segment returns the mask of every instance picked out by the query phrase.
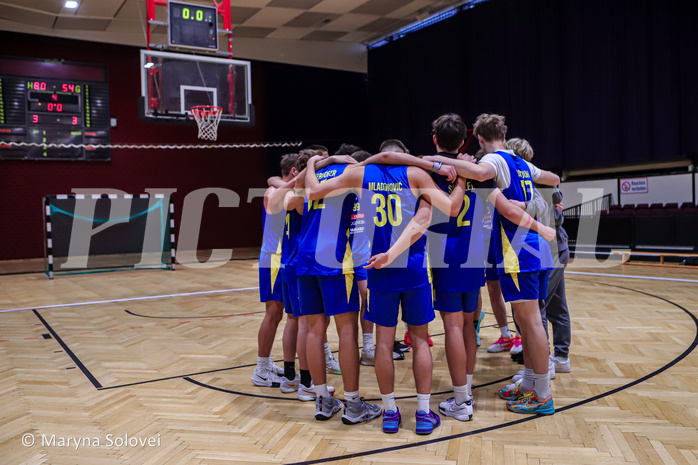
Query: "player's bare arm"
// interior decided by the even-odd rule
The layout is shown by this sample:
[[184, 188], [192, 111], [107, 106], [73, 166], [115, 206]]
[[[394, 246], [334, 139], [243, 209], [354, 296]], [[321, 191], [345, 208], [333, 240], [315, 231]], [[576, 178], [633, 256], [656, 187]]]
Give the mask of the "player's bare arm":
[[432, 208], [430, 203], [425, 200], [419, 202], [417, 211], [397, 240], [390, 248], [389, 250], [371, 257], [364, 268], [368, 269], [372, 268], [379, 269], [388, 265], [392, 262], [420, 238], [424, 234], [430, 225]]
[[408, 175], [412, 189], [416, 196], [423, 198], [430, 203], [436, 208], [452, 217], [458, 216], [464, 199], [465, 191], [465, 180], [459, 176], [450, 195], [446, 195], [434, 182], [430, 176], [425, 171], [412, 167], [408, 167]]
[[363, 177], [363, 167], [359, 164], [348, 166], [341, 175], [320, 183], [316, 175], [316, 168], [315, 164], [323, 158], [319, 156], [314, 156], [309, 160], [306, 168], [305, 185], [307, 198], [311, 200], [316, 200], [328, 197], [340, 195], [352, 190], [360, 190], [362, 185]]
[[428, 161], [441, 163], [444, 165], [449, 165], [454, 167], [458, 175], [465, 178], [480, 181], [485, 181], [494, 178], [496, 174], [495, 168], [491, 165], [487, 163], [482, 163], [476, 164], [468, 160], [454, 159], [438, 155], [426, 156], [423, 158]]
[[488, 199], [495, 207], [499, 213], [510, 221], [524, 228], [532, 230], [539, 233], [545, 239], [549, 241], [555, 238], [556, 234], [555, 229], [546, 226], [535, 220], [526, 212], [511, 202], [504, 195], [498, 188], [495, 188], [489, 196]]
[[559, 176], [554, 173], [545, 170], [541, 170], [541, 173], [539, 178], [535, 180], [536, 183], [549, 186], [557, 186], [560, 184], [560, 180]]
[[457, 176], [455, 170], [448, 165], [441, 164], [441, 165], [436, 164], [423, 158], [419, 158], [412, 155], [396, 152], [382, 152], [367, 159], [361, 164], [376, 164], [391, 165], [414, 166], [422, 169], [426, 171], [433, 171], [446, 177], [448, 181], [454, 181]]
[[284, 209], [284, 199], [287, 193], [293, 190], [297, 178], [294, 177], [287, 182], [283, 182], [278, 188], [273, 187], [269, 187], [265, 193], [264, 202], [264, 208], [268, 214], [273, 214], [278, 213]]

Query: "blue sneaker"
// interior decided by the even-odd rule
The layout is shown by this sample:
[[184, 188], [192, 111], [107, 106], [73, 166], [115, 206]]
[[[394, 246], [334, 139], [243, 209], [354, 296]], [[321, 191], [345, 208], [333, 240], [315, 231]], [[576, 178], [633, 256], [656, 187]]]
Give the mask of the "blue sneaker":
[[476, 336], [477, 346], [480, 347], [481, 345], [481, 340], [479, 334], [481, 326], [481, 324], [485, 316], [485, 313], [483, 309], [482, 311], [481, 309], [479, 318], [476, 324]]
[[383, 421], [382, 428], [384, 433], [397, 433], [401, 422], [401, 416], [398, 407], [397, 412], [383, 410]]
[[416, 416], [416, 433], [423, 435], [427, 434], [431, 434], [436, 427], [440, 426], [441, 423], [439, 415], [436, 414], [432, 411], [430, 409], [428, 413], [421, 411], [417, 411]]

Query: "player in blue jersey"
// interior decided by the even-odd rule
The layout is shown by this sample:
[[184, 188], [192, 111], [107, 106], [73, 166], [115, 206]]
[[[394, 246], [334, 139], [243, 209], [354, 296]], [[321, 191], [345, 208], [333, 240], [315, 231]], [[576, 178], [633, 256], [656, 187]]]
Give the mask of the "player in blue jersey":
[[[309, 366], [317, 394], [315, 419], [326, 420], [341, 409], [341, 401], [332, 398], [326, 384], [325, 364], [321, 354], [327, 325], [326, 317], [334, 317], [339, 339], [339, 360], [344, 387], [346, 404], [342, 418], [344, 424], [353, 424], [370, 420], [381, 414], [380, 406], [364, 402], [359, 396], [359, 366], [357, 336], [358, 330], [358, 313], [360, 305], [353, 264], [351, 226], [356, 196], [352, 195], [325, 200], [319, 199], [308, 199], [305, 204], [303, 224], [300, 236], [296, 263], [301, 311], [308, 319], [309, 330], [306, 346]], [[309, 178], [324, 182], [340, 175], [348, 166], [333, 164], [316, 172], [315, 162], [323, 159], [317, 155], [313, 160], [313, 165], [307, 167], [306, 184]]]
[[[427, 202], [452, 215], [457, 215], [464, 198], [463, 182], [457, 183], [450, 198], [437, 187], [426, 172], [415, 167], [362, 164], [349, 167], [340, 175], [321, 183], [315, 175], [311, 158], [306, 179], [308, 199], [329, 201], [344, 198], [350, 190], [360, 192], [363, 212], [371, 219], [366, 222], [372, 255], [382, 255], [380, 260], [372, 258], [369, 263], [367, 319], [376, 324], [376, 343], [375, 370], [384, 406], [383, 431], [389, 433], [397, 432], [401, 418], [394, 397], [394, 372], [392, 353], [399, 308], [402, 304], [402, 318], [408, 325], [414, 349], [413, 371], [418, 395], [418, 407], [416, 415], [417, 434], [430, 434], [440, 423], [439, 416], [429, 409], [432, 368], [432, 361], [428, 343], [427, 324], [435, 318], [426, 266], [425, 246], [426, 241], [421, 230], [411, 234], [407, 226], [413, 224], [420, 204], [429, 209]], [[405, 230], [415, 242], [409, 249], [393, 258], [385, 255]], [[444, 172], [448, 169], [415, 158], [417, 164], [426, 169], [439, 168]], [[448, 170], [453, 180], [454, 170]], [[372, 161], [381, 161], [380, 155]], [[428, 218], [422, 224], [428, 225]], [[391, 266], [385, 266], [386, 259]]]
[[[281, 267], [282, 235], [284, 230], [285, 212], [283, 205], [284, 192], [270, 186], [267, 190], [264, 197], [263, 226], [263, 240], [259, 260], [259, 277], [260, 301], [265, 303], [266, 313], [258, 332], [258, 361], [252, 377], [253, 384], [265, 387], [279, 387], [282, 381], [280, 377], [282, 370], [272, 362], [270, 354], [278, 326], [283, 316], [284, 308], [282, 299], [280, 273]], [[290, 182], [296, 174], [294, 165], [298, 155], [285, 155], [281, 161], [282, 182]]]
[[460, 175], [481, 181], [493, 179], [506, 200], [502, 200], [500, 195], [495, 201], [496, 212], [493, 224], [496, 258], [500, 283], [505, 300], [511, 302], [516, 319], [521, 329], [521, 338], [524, 356], [524, 377], [520, 386], [500, 390], [499, 396], [508, 400], [507, 409], [519, 413], [533, 413], [554, 414], [554, 405], [550, 392], [547, 342], [541, 321], [538, 299], [545, 298], [547, 291], [548, 270], [552, 268], [552, 258], [547, 241], [554, 236], [543, 239], [533, 231], [522, 230], [535, 221], [525, 213], [521, 222], [511, 221], [501, 214], [509, 200], [525, 201], [533, 197], [533, 181], [545, 185], [559, 185], [559, 177], [553, 173], [541, 170], [505, 149], [506, 125], [503, 117], [499, 115], [482, 114], [477, 119], [474, 130], [481, 146], [487, 153], [478, 164], [456, 161], [442, 160], [454, 165]]
[[[438, 211], [434, 213], [428, 235], [429, 255], [434, 293], [434, 308], [440, 312], [444, 324], [446, 357], [455, 395], [439, 405], [440, 412], [461, 421], [471, 420], [473, 415], [472, 383], [477, 345], [475, 330], [474, 315], [478, 305], [479, 291], [484, 279], [485, 254], [482, 247], [483, 239], [483, 230], [482, 226], [483, 208], [482, 202], [474, 190], [472, 182], [466, 181], [464, 204], [456, 217], [446, 217]], [[463, 145], [467, 128], [459, 115], [445, 114], [433, 121], [433, 140], [439, 156], [457, 160], [459, 148]], [[449, 194], [455, 185], [440, 175], [432, 175], [438, 187]]]

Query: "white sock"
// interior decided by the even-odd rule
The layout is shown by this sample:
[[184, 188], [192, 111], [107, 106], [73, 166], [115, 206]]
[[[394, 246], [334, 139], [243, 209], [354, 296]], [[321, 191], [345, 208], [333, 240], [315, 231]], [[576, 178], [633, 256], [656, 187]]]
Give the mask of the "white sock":
[[268, 369], [271, 365], [271, 361], [270, 357], [260, 357], [258, 356], [257, 366], [260, 368]]
[[359, 390], [351, 392], [345, 391], [344, 394], [345, 400], [348, 402], [354, 402], [359, 400]]
[[417, 396], [418, 404], [418, 411], [422, 411], [428, 413], [430, 410], [430, 404], [429, 406], [430, 399], [430, 395], [432, 394], [419, 394], [418, 392]]
[[397, 412], [397, 408], [394, 397], [394, 392], [385, 395], [381, 394], [382, 402], [383, 400], [384, 410], [387, 411]]
[[332, 357], [332, 353], [329, 345], [326, 341], [326, 343], [324, 343], [324, 349], [326, 358], [330, 358]]
[[508, 325], [499, 328], [501, 334], [503, 338], [509, 339], [512, 337], [511, 334], [511, 332], [509, 327]]
[[363, 348], [366, 349], [372, 347], [374, 344], [373, 340], [373, 336], [372, 332], [367, 334], [363, 334]]
[[268, 366], [270, 366], [274, 364], [274, 362], [271, 355], [268, 358]]
[[472, 396], [472, 386], [473, 374], [467, 374], [466, 377], [467, 382], [466, 386], [467, 388], [467, 392], [468, 396]]
[[547, 399], [550, 395], [550, 377], [548, 372], [542, 374], [534, 374], [534, 388], [536, 396], [539, 400], [543, 400]]
[[315, 385], [314, 390], [315, 388], [316, 396], [320, 397], [329, 398], [330, 396], [328, 389], [326, 384], [323, 384], [319, 385]]
[[466, 401], [468, 400], [467, 385], [462, 385], [464, 386], [453, 386], [453, 388], [456, 404], [462, 404]]
[[528, 368], [524, 368], [523, 378], [521, 384], [521, 389], [526, 391], [530, 391], [534, 389], [534, 372], [532, 368]]

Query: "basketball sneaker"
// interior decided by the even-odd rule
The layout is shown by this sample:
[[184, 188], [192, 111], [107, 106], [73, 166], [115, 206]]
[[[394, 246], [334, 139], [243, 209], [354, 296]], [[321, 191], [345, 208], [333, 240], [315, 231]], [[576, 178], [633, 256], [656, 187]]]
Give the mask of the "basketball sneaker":
[[270, 367], [266, 367], [260, 368], [258, 365], [255, 369], [251, 379], [254, 385], [262, 387], [279, 387], [282, 382], [282, 378], [278, 375], [274, 373]]
[[473, 417], [473, 398], [471, 397], [460, 405], [456, 403], [455, 397], [451, 397], [447, 401], [439, 403], [439, 409], [440, 413], [454, 418], [460, 421], [470, 421]]
[[565, 358], [554, 356], [556, 355], [551, 355], [550, 360], [554, 366], [555, 372], [564, 373], [571, 373], [571, 366], [569, 358]]
[[389, 434], [398, 432], [401, 421], [401, 415], [398, 407], [397, 412], [391, 411], [383, 411], [382, 428], [383, 432]]
[[284, 376], [281, 377], [280, 391], [283, 393], [289, 393], [296, 392], [299, 388], [300, 382], [300, 378], [297, 374], [294, 379], [290, 380]]
[[330, 419], [332, 415], [340, 410], [342, 406], [342, 402], [339, 400], [332, 397], [326, 398], [320, 397], [315, 398], [316, 408], [316, 412], [315, 416], [316, 420], [324, 421]]
[[339, 363], [334, 354], [330, 354], [329, 356], [326, 356], [326, 372], [330, 374], [341, 374], [341, 371]]
[[404, 360], [405, 358], [405, 356], [403, 352], [399, 352], [393, 351], [392, 356], [393, 360]]
[[525, 401], [514, 403], [507, 403], [507, 409], [515, 413], [530, 414], [552, 415], [555, 411], [552, 396], [548, 396], [548, 398], [543, 400], [538, 399], [534, 394], [527, 396]]
[[523, 349], [521, 341], [521, 337], [520, 335], [516, 335], [514, 339], [513, 343], [510, 349], [510, 354], [513, 355], [521, 353]]
[[[301, 401], [312, 401], [316, 400], [316, 394], [315, 387], [313, 383], [311, 383], [310, 387], [306, 387], [301, 383], [299, 383], [298, 392], [297, 398]], [[334, 396], [335, 388], [331, 386], [327, 386], [330, 396]]]
[[375, 346], [366, 347], [362, 348], [360, 360], [360, 364], [366, 366], [374, 366], [375, 362]]
[[347, 401], [344, 408], [344, 412], [342, 416], [342, 423], [349, 425], [353, 425], [362, 422], [367, 422], [380, 415], [382, 411], [382, 406], [375, 404], [367, 403], [362, 399], [355, 401]]
[[272, 361], [270, 367], [271, 371], [276, 375], [279, 376], [283, 376], [285, 372], [284, 368], [281, 367]]
[[476, 336], [477, 346], [480, 347], [481, 345], [481, 340], [479, 334], [481, 326], [481, 324], [485, 316], [485, 311], [481, 310], [479, 318], [476, 324]]
[[393, 351], [396, 352], [401, 352], [403, 353], [408, 351], [412, 348], [408, 345], [402, 343], [396, 339], [394, 342]]
[[509, 388], [510, 385], [498, 391], [499, 397], [505, 400], [510, 401], [515, 401], [519, 399], [524, 396], [528, 392], [534, 392], [532, 391], [527, 391], [524, 389], [522, 389], [520, 383], [515, 383], [513, 387]]
[[515, 338], [513, 337], [509, 338], [505, 338], [501, 335], [500, 338], [487, 348], [487, 351], [491, 353], [497, 353], [509, 349], [513, 346]]
[[423, 411], [417, 411], [415, 415], [416, 421], [416, 428], [415, 432], [422, 435], [431, 434], [436, 427], [440, 426], [441, 423], [439, 415], [430, 410], [428, 413]]
[[512, 378], [512, 382], [516, 383], [517, 382], [521, 382], [519, 381], [524, 378], [523, 377], [524, 370], [519, 370]]

